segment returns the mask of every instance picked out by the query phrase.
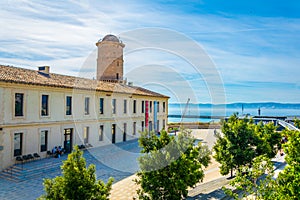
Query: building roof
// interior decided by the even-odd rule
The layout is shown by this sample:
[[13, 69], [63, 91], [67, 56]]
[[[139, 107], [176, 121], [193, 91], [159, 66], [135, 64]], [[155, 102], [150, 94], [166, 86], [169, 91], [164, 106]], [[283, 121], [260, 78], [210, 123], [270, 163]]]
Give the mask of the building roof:
[[102, 41], [106, 41], [119, 42], [119, 40], [115, 35], [109, 34], [105, 36], [102, 40]]
[[169, 97], [146, 89], [141, 87], [131, 86], [121, 83], [101, 81], [84, 78], [51, 73], [48, 74], [33, 70], [16, 67], [10, 66], [0, 65], [0, 82], [16, 83], [21, 84], [43, 86], [48, 87], [67, 88], [74, 89], [91, 90], [114, 93], [121, 93], [148, 96], [157, 97], [170, 98]]

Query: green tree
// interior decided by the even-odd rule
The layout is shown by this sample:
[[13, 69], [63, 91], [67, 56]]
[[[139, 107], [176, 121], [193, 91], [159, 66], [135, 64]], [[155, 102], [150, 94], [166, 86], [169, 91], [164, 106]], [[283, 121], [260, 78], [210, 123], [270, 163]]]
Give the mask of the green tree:
[[66, 200], [68, 199], [79, 200], [83, 199], [88, 200], [104, 200], [108, 199], [110, 192], [113, 180], [111, 177], [106, 185], [102, 180], [96, 180], [95, 165], [91, 165], [86, 169], [86, 162], [82, 155], [83, 155], [83, 152], [79, 150], [77, 146], [75, 146], [73, 152], [68, 155], [68, 159], [63, 162], [62, 169], [62, 176], [59, 176], [53, 179], [44, 179], [44, 187], [46, 194], [42, 195], [39, 199], [49, 199]]
[[139, 199], [151, 199], [155, 200], [172, 199], [172, 200], [181, 199], [188, 196], [188, 187], [194, 186], [198, 182], [203, 180], [204, 173], [202, 168], [208, 166], [210, 159], [210, 152], [207, 146], [202, 146], [201, 142], [198, 145], [194, 146], [195, 139], [190, 136], [190, 132], [183, 130], [177, 137], [171, 136], [165, 131], [162, 131], [159, 137], [152, 132], [150, 133], [146, 132], [142, 132], [139, 141], [139, 143], [142, 148], [143, 155], [139, 158], [140, 170], [137, 174], [138, 178], [134, 181], [142, 187], [138, 191]]
[[276, 129], [277, 127], [272, 123], [263, 124], [261, 121], [260, 123], [255, 126], [256, 142], [256, 146], [257, 146], [256, 150], [256, 154], [259, 155], [265, 155], [269, 158], [274, 158], [278, 151], [281, 147], [280, 140], [281, 142], [281, 133], [277, 132]]
[[[247, 166], [239, 171], [235, 179], [230, 183], [235, 187], [242, 193], [242, 196], [253, 194], [256, 199], [261, 199], [276, 200], [289, 199], [294, 200], [299, 199], [300, 195], [300, 132], [296, 131], [284, 130], [282, 134], [288, 137], [288, 142], [283, 145], [286, 155], [285, 159], [287, 163], [283, 171], [279, 173], [277, 179], [272, 179], [273, 173], [272, 164], [268, 158], [263, 156], [256, 157], [251, 168]], [[241, 196], [231, 190], [224, 188], [226, 194], [235, 198], [236, 199]]]
[[227, 121], [222, 121], [222, 135], [219, 133], [216, 143], [213, 148], [215, 152], [214, 157], [221, 165], [220, 170], [220, 174], [225, 175], [231, 173], [231, 177], [233, 174], [233, 170], [245, 165], [251, 163], [256, 154], [255, 150], [256, 146], [255, 147], [256, 140], [254, 130], [255, 125], [252, 120], [247, 118], [239, 119], [237, 114], [233, 114]]
[[300, 195], [300, 132], [298, 131], [285, 131], [284, 134], [288, 136], [288, 140], [286, 144], [284, 144], [284, 150], [286, 154], [285, 161], [286, 159], [287, 165], [284, 169], [278, 176], [274, 185], [271, 185], [270, 188], [273, 188], [274, 192], [272, 197], [274, 198], [272, 199], [299, 199]]
[[295, 126], [298, 128], [300, 128], [300, 119], [296, 118], [295, 117], [294, 122]]
[[238, 171], [236, 177], [229, 184], [235, 188], [235, 190], [228, 189], [223, 187], [225, 194], [236, 199], [242, 198], [246, 198], [250, 195], [250, 199], [253, 199], [252, 195], [255, 196], [255, 199], [266, 199], [266, 197], [269, 197], [272, 191], [265, 187], [265, 186], [270, 184], [273, 180], [272, 181], [273, 171], [273, 164], [269, 158], [263, 155], [254, 158], [253, 163], [251, 167], [249, 165], [241, 167]]

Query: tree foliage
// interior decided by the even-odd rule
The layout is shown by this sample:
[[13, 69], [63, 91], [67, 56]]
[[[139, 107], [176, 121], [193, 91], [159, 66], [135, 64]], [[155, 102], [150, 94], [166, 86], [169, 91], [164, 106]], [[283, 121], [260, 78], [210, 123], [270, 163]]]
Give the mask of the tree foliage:
[[223, 188], [223, 189], [227, 195], [233, 197], [234, 199], [245, 198], [252, 195], [257, 199], [264, 199], [271, 194], [269, 189], [264, 186], [271, 184], [269, 183], [272, 182], [273, 168], [273, 164], [269, 158], [263, 155], [254, 158], [253, 165], [240, 167], [235, 178], [229, 184], [234, 187], [236, 191], [233, 191], [230, 189]]
[[[283, 170], [276, 179], [272, 178], [273, 174], [272, 165], [268, 157], [261, 156], [254, 158], [253, 166], [251, 168], [247, 166], [239, 171], [238, 172], [236, 178], [230, 183], [235, 187], [241, 192], [244, 196], [252, 194], [254, 195], [256, 199], [265, 199], [276, 200], [289, 199], [294, 200], [299, 199], [300, 195], [300, 132], [296, 131], [284, 130], [282, 134], [288, 137], [287, 143], [283, 145], [286, 155], [285, 160], [287, 164]], [[226, 194], [235, 198], [236, 199], [241, 196], [228, 189], [225, 189]]]
[[225, 176], [231, 172], [231, 177], [234, 169], [240, 169], [240, 167], [252, 164], [254, 158], [261, 155], [265, 155], [269, 158], [273, 158], [276, 154], [280, 145], [281, 134], [276, 132], [276, 126], [272, 123], [265, 124], [261, 123], [257, 125], [254, 124], [253, 120], [246, 117], [244, 118], [239, 118], [236, 113], [226, 121], [222, 121], [222, 134], [217, 135], [217, 139], [216, 143], [213, 148], [215, 152], [214, 158], [221, 164], [220, 169], [220, 173]]
[[139, 158], [140, 170], [138, 173], [138, 179], [134, 180], [142, 187], [138, 191], [139, 199], [151, 199], [155, 200], [172, 199], [172, 200], [181, 199], [188, 196], [188, 187], [194, 186], [198, 182], [203, 180], [204, 174], [202, 168], [208, 166], [210, 159], [210, 152], [207, 146], [203, 146], [200, 144], [194, 146], [195, 139], [190, 136], [190, 132], [183, 130], [177, 137], [171, 136], [165, 131], [161, 131], [160, 137], [153, 133], [143, 132], [139, 140], [139, 143], [142, 148], [143, 155]]
[[250, 163], [255, 156], [255, 151], [254, 144], [255, 146], [254, 129], [254, 125], [253, 121], [247, 118], [241, 119], [238, 118], [237, 114], [233, 114], [227, 121], [222, 121], [222, 135], [218, 135], [218, 138], [214, 147], [213, 148], [215, 152], [214, 158], [221, 164], [220, 171], [221, 175], [227, 175], [230, 171], [232, 177], [232, 171], [242, 166]]
[[260, 123], [255, 126], [255, 133], [257, 137], [256, 148], [256, 155], [265, 155], [269, 158], [273, 158], [277, 153], [281, 146], [280, 142], [282, 137], [281, 133], [277, 132], [276, 129], [277, 127], [272, 123], [263, 124], [261, 121]]
[[296, 118], [295, 117], [294, 122], [295, 126], [298, 128], [300, 128], [300, 119]]
[[275, 191], [274, 192], [273, 199], [299, 199], [300, 195], [300, 132], [298, 131], [286, 131], [285, 133], [288, 137], [288, 141], [284, 146], [284, 150], [286, 154], [285, 161], [287, 162], [287, 166], [284, 169], [279, 175], [274, 185], [270, 186], [271, 189], [272, 187]]
[[62, 176], [55, 177], [54, 179], [44, 179], [44, 187], [46, 194], [41, 196], [40, 199], [48, 199], [65, 200], [69, 199], [78, 200], [84, 199], [89, 200], [107, 200], [109, 196], [113, 180], [111, 177], [106, 185], [102, 180], [96, 180], [95, 165], [91, 165], [86, 169], [86, 162], [82, 155], [83, 155], [83, 152], [79, 150], [77, 146], [75, 146], [73, 152], [68, 155], [68, 159], [63, 162], [62, 169]]

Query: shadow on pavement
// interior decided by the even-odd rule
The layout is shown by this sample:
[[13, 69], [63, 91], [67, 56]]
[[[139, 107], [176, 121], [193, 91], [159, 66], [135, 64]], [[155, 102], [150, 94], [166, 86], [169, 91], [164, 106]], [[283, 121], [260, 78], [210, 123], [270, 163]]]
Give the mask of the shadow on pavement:
[[203, 194], [201, 193], [195, 196], [189, 197], [188, 196], [187, 200], [201, 200], [216, 199], [222, 199], [226, 196], [223, 191], [222, 189], [218, 189], [216, 190], [215, 190], [207, 194]]

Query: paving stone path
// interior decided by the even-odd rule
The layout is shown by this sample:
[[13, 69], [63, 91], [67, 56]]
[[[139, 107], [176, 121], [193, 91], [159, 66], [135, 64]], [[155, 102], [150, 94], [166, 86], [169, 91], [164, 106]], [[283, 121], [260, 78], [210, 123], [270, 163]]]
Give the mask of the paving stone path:
[[[29, 162], [23, 165], [23, 170], [20, 170], [16, 176], [14, 181], [9, 181], [3, 178], [0, 178], [0, 200], [32, 200], [37, 198], [44, 193], [43, 188], [43, 178], [53, 178], [61, 174], [60, 166], [62, 165], [62, 161], [67, 159], [67, 155], [64, 155], [60, 158], [46, 158]], [[138, 164], [136, 159], [139, 155], [140, 148], [138, 146], [137, 139], [130, 141], [113, 145], [108, 145], [87, 150], [84, 151], [84, 156], [88, 165], [92, 163], [96, 165], [96, 170], [97, 178], [107, 182], [110, 176], [114, 178], [114, 183], [134, 174], [138, 169]], [[21, 169], [21, 165], [19, 164], [16, 166]]]

